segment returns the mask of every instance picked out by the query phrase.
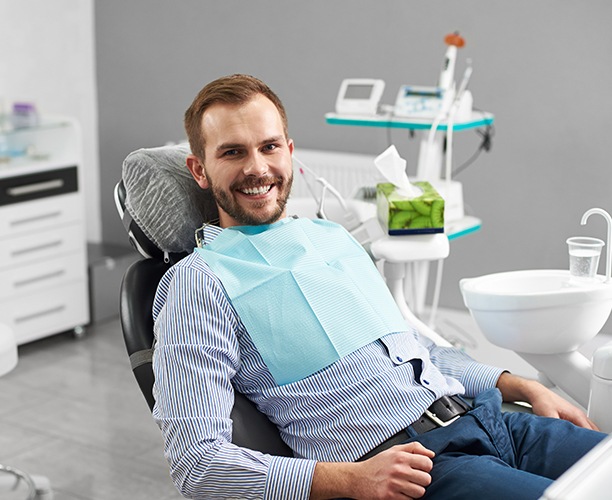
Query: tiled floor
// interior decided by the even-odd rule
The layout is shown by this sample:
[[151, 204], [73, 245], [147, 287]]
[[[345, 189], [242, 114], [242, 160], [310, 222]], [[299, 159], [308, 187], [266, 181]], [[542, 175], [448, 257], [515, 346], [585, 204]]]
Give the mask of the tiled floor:
[[[77, 340], [69, 334], [62, 334], [20, 347], [18, 367], [0, 379], [0, 462], [50, 479], [55, 500], [167, 500], [180, 498], [168, 476], [166, 463], [163, 458], [161, 437], [132, 375], [117, 319], [89, 327], [84, 338]], [[523, 376], [535, 376], [535, 370], [513, 353], [495, 347], [486, 342], [467, 313], [447, 310], [439, 313], [436, 328], [447, 338], [464, 347], [468, 353], [480, 360], [508, 368]], [[612, 340], [611, 336], [603, 336], [599, 342]]]
[[168, 476], [166, 463], [163, 457], [161, 437], [132, 375], [117, 319], [88, 327], [86, 337], [76, 340], [71, 334], [61, 334], [19, 347], [19, 363], [14, 370], [0, 379], [0, 463], [48, 478], [51, 484], [55, 500], [99, 500], [144, 499], [167, 500], [180, 498]]

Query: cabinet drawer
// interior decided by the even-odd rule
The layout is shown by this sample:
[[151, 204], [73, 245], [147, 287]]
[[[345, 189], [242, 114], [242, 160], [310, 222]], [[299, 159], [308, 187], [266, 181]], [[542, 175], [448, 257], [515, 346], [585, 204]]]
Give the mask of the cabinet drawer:
[[0, 302], [0, 316], [5, 324], [15, 332], [17, 343], [21, 344], [87, 324], [89, 320], [87, 284], [86, 280], [77, 282], [23, 297]]
[[84, 216], [84, 211], [80, 194], [73, 193], [48, 199], [30, 201], [14, 205], [0, 207], [0, 239], [26, 233], [32, 233], [65, 224], [82, 220]]
[[0, 273], [0, 301], [13, 297], [26, 295], [43, 290], [52, 290], [56, 286], [85, 278], [87, 270], [84, 252], [78, 252], [58, 258], [44, 260], [40, 259], [31, 264], [7, 269]]
[[85, 253], [85, 242], [84, 228], [78, 223], [61, 227], [51, 230], [37, 231], [9, 239], [0, 240], [0, 271], [13, 269], [18, 266], [30, 263], [44, 262], [51, 258], [74, 252]]
[[76, 192], [78, 189], [77, 166], [68, 167], [28, 174], [9, 177], [0, 179], [0, 206], [22, 203], [28, 201], [53, 197], [67, 193]]

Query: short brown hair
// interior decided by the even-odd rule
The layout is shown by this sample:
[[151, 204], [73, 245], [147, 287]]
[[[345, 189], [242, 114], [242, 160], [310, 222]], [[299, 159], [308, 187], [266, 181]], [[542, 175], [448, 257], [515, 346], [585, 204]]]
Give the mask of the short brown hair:
[[261, 94], [270, 100], [276, 107], [282, 119], [285, 137], [288, 137], [288, 130], [286, 113], [283, 104], [275, 93], [263, 82], [252, 76], [240, 74], [235, 74], [230, 76], [222, 77], [209, 83], [201, 90], [185, 113], [184, 124], [190, 145], [192, 153], [204, 161], [205, 141], [202, 129], [202, 118], [206, 110], [213, 105], [219, 103], [239, 105], [246, 103], [257, 95]]

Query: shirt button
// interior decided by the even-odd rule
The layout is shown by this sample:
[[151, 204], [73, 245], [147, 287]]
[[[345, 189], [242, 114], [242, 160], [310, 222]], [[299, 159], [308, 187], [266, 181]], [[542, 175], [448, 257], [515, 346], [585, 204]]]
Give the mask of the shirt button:
[[397, 355], [396, 360], [401, 363], [402, 361], [403, 363], [403, 358], [399, 356], [398, 357]]

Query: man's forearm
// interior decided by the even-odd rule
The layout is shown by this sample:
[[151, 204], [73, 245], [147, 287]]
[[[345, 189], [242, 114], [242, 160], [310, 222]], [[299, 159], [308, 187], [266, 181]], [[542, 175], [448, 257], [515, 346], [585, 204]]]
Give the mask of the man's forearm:
[[497, 384], [498, 389], [501, 391], [504, 401], [524, 401], [530, 403], [532, 407], [533, 413], [537, 415], [567, 420], [579, 426], [597, 430], [597, 426], [591, 421], [588, 418], [584, 411], [570, 403], [560, 396], [536, 381], [522, 378], [504, 371], [499, 378]]
[[351, 488], [359, 478], [358, 474], [359, 467], [358, 463], [321, 462], [317, 462], [314, 472], [310, 496], [310, 500], [321, 500], [325, 499], [347, 497], [356, 498]]
[[511, 402], [520, 401], [532, 404], [541, 398], [547, 396], [550, 391], [540, 383], [534, 380], [527, 379], [504, 371], [500, 376], [497, 383], [497, 387], [502, 394], [503, 400], [507, 402]]
[[509, 402], [519, 401], [530, 402], [537, 396], [537, 389], [534, 385], [534, 383], [539, 385], [538, 383], [512, 374], [508, 372], [503, 372], [498, 379], [497, 386], [501, 393], [504, 401]]

